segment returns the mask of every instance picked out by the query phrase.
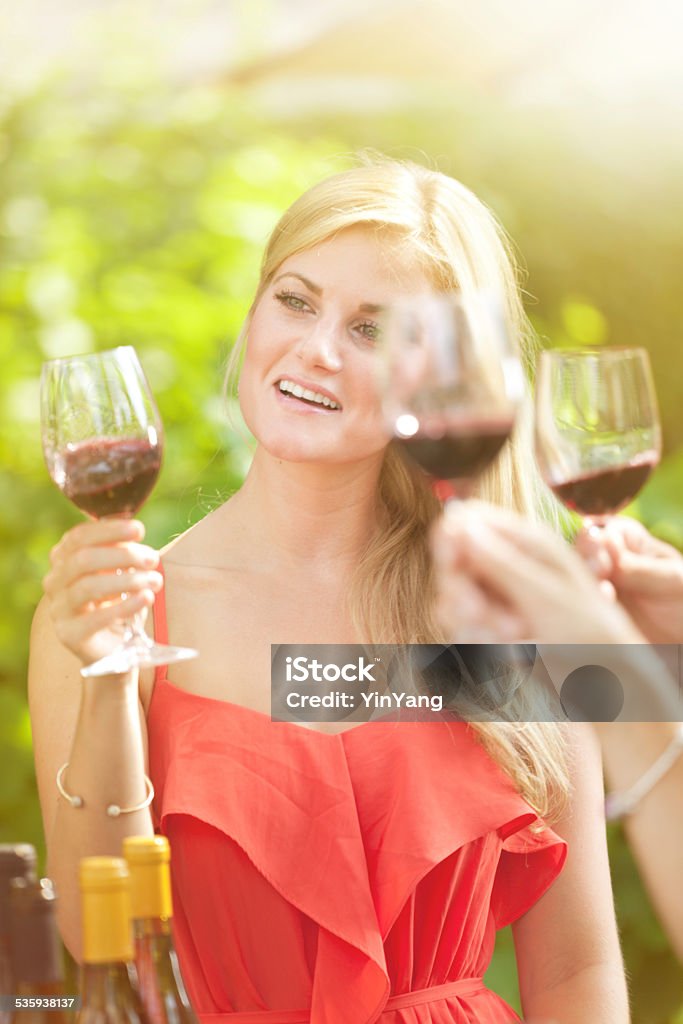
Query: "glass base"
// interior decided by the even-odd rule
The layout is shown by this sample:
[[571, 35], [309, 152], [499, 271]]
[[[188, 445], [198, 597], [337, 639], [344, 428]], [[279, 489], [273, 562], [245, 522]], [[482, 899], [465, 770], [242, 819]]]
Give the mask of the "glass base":
[[199, 653], [196, 649], [146, 642], [135, 637], [108, 655], [81, 669], [80, 673], [84, 678], [126, 673], [133, 669], [169, 664], [197, 657]]

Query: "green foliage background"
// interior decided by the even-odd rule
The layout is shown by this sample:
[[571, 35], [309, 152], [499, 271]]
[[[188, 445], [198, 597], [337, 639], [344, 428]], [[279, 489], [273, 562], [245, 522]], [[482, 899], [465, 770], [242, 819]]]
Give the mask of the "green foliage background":
[[[167, 434], [165, 470], [144, 515], [150, 543], [161, 546], [238, 486], [249, 459], [248, 444], [230, 429], [221, 395], [222, 367], [251, 299], [262, 245], [280, 212], [305, 186], [346, 164], [353, 149], [366, 146], [429, 162], [460, 178], [493, 206], [525, 256], [530, 311], [544, 342], [645, 344], [653, 359], [665, 431], [667, 457], [633, 510], [659, 535], [683, 546], [683, 430], [677, 390], [680, 372], [678, 277], [683, 236], [676, 161], [640, 177], [623, 173], [618, 152], [597, 163], [574, 147], [546, 120], [516, 119], [467, 96], [447, 106], [437, 99], [400, 113], [279, 120], [267, 114], [243, 92], [198, 87], [174, 90], [138, 74], [86, 95], [66, 81], [54, 80], [30, 96], [0, 108], [0, 541], [0, 571], [5, 602], [0, 623], [0, 841], [23, 840], [44, 848], [34, 777], [25, 684], [29, 629], [51, 546], [79, 517], [52, 486], [43, 467], [39, 428], [39, 371], [43, 359], [130, 343], [136, 345], [158, 399]], [[619, 829], [609, 834], [616, 894], [637, 1024], [683, 1022], [681, 975], [652, 913]], [[511, 937], [503, 934], [489, 977], [505, 997], [517, 1001]]]

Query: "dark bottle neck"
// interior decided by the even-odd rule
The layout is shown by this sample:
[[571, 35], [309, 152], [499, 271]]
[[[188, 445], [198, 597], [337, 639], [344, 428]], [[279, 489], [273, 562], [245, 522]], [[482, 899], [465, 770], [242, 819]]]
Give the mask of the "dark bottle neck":
[[49, 914], [37, 914], [24, 918], [16, 917], [11, 949], [11, 970], [16, 983], [26, 989], [33, 987], [37, 991], [47, 991], [51, 985], [57, 990], [63, 981], [63, 963], [61, 946], [53, 916]]
[[22, 996], [59, 996], [64, 995], [65, 989], [63, 979], [53, 979], [41, 982], [29, 981], [15, 981], [15, 988], [16, 994]]
[[0, 995], [12, 994], [13, 990], [11, 980], [12, 976], [10, 959], [9, 940], [9, 936], [4, 934], [0, 933]]

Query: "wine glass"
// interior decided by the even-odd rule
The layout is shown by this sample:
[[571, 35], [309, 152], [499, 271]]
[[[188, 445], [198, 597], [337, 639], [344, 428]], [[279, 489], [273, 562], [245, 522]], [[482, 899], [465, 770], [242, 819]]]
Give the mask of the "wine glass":
[[[161, 467], [163, 442], [161, 420], [150, 389], [133, 347], [125, 346], [93, 354], [52, 360], [44, 363], [41, 378], [41, 416], [43, 451], [50, 476], [62, 493], [93, 520], [115, 516], [130, 518], [135, 515], [153, 489]], [[163, 665], [197, 656], [197, 650], [154, 643], [145, 633], [140, 617], [136, 615], [126, 627], [121, 644], [108, 655], [81, 670], [85, 677], [123, 673], [135, 667]], [[125, 593], [125, 576], [122, 572], [121, 589]]]
[[524, 374], [498, 302], [486, 293], [477, 292], [467, 297], [460, 293], [422, 294], [401, 300], [389, 309], [382, 325], [380, 379], [386, 421], [400, 450], [432, 478], [434, 493], [443, 500], [468, 497], [478, 476], [492, 463], [511, 434], [518, 406], [524, 394]]
[[607, 517], [624, 508], [645, 484], [661, 456], [661, 432], [655, 391], [648, 354], [643, 348], [614, 347], [605, 349], [549, 350], [542, 353], [538, 363], [536, 386], [536, 456], [543, 478], [556, 496], [571, 510], [589, 518], [594, 526], [603, 526]]

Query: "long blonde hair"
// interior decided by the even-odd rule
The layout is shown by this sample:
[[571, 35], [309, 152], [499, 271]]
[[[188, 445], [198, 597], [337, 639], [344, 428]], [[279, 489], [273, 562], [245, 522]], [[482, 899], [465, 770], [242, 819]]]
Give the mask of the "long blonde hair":
[[[257, 291], [240, 336], [228, 362], [227, 386], [234, 388], [252, 312], [280, 265], [298, 252], [309, 249], [345, 229], [367, 225], [389, 246], [398, 247], [438, 290], [466, 293], [482, 289], [502, 295], [509, 329], [528, 368], [533, 361], [534, 335], [524, 311], [511, 244], [493, 214], [470, 190], [452, 178], [418, 164], [375, 157], [320, 182], [299, 197], [278, 222], [265, 249]], [[389, 445], [379, 480], [380, 529], [375, 533], [359, 563], [350, 593], [350, 610], [360, 636], [373, 643], [445, 642], [431, 615], [432, 569], [426, 536], [441, 507], [438, 501]], [[526, 800], [546, 821], [555, 818], [565, 805], [569, 787], [562, 727], [554, 723], [526, 722], [522, 691], [508, 706], [510, 721], [476, 722], [470, 726], [489, 753], [511, 777]], [[479, 497], [535, 518], [548, 514], [549, 505], [532, 456], [530, 403], [528, 396], [512, 437], [476, 489]]]

